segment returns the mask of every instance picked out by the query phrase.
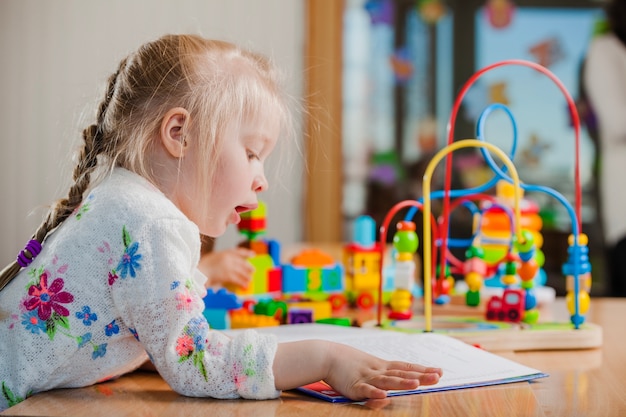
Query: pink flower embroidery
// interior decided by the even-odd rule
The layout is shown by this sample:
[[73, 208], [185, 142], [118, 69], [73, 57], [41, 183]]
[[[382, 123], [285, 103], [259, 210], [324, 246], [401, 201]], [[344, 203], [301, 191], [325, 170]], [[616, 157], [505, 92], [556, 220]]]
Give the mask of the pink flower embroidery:
[[235, 386], [239, 389], [246, 383], [247, 377], [245, 373], [243, 372], [243, 368], [240, 364], [236, 363], [233, 367], [234, 375], [234, 382]]
[[108, 274], [108, 282], [110, 286], [112, 286], [118, 278], [118, 275], [114, 272], [116, 271], [110, 271]]
[[194, 350], [194, 342], [191, 336], [185, 334], [178, 338], [177, 340], [176, 353], [181, 357], [185, 357], [190, 355]]
[[191, 293], [186, 289], [182, 292], [176, 293], [175, 297], [177, 301], [177, 310], [191, 311], [196, 304], [195, 300]]
[[24, 302], [24, 306], [30, 311], [37, 308], [39, 318], [45, 322], [49, 319], [53, 311], [62, 316], [69, 316], [69, 310], [60, 304], [63, 303], [71, 303], [74, 299], [73, 295], [68, 292], [62, 290], [65, 282], [60, 278], [56, 278], [48, 288], [48, 271], [44, 271], [40, 276], [40, 281], [38, 285], [31, 285], [27, 293], [31, 297]]

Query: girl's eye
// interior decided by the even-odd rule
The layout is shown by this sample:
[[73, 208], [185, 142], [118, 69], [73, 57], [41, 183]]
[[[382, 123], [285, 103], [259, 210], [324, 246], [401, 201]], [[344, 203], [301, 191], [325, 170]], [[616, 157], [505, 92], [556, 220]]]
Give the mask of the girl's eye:
[[248, 149], [247, 154], [248, 159], [252, 160], [253, 159], [259, 159], [259, 158], [258, 154], [255, 153], [249, 150]]

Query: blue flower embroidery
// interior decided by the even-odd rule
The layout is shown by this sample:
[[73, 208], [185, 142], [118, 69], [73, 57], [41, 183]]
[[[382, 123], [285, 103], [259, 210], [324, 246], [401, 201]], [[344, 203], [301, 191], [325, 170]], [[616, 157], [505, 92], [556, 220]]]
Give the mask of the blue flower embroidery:
[[119, 327], [116, 323], [116, 320], [113, 320], [113, 321], [105, 326], [105, 334], [110, 337], [111, 336], [114, 334], [118, 334], [119, 332]]
[[89, 306], [83, 306], [82, 311], [83, 312], [76, 312], [75, 314], [78, 319], [82, 319], [84, 325], [87, 326], [91, 326], [92, 322], [93, 321], [97, 321], [97, 315], [96, 313], [92, 313]]
[[130, 332], [137, 341], [140, 341], [137, 331], [133, 328], [129, 328], [129, 330]]
[[207, 339], [202, 335], [199, 334], [194, 337], [194, 344], [197, 350], [201, 351], [205, 349], [205, 343]]
[[201, 332], [207, 330], [208, 330], [208, 324], [206, 320], [202, 317], [193, 317], [189, 322], [189, 327], [192, 331], [197, 332]]
[[106, 351], [107, 345], [106, 343], [94, 347], [94, 350], [92, 354], [92, 359], [94, 359], [94, 360], [100, 357], [104, 357], [106, 355]]
[[84, 346], [91, 341], [92, 335], [92, 334], [88, 332], [81, 336], [80, 335], [77, 339], [79, 349], [80, 348]]
[[38, 313], [36, 309], [31, 311], [23, 314], [22, 317], [22, 325], [33, 334], [45, 333], [47, 329], [46, 325], [46, 321], [42, 320], [38, 317]]
[[136, 276], [136, 270], [141, 268], [139, 261], [142, 257], [142, 254], [137, 253], [139, 246], [138, 242], [133, 242], [130, 246], [126, 247], [121, 259], [116, 268], [116, 271], [119, 271], [120, 276], [124, 279], [129, 275], [133, 278], [137, 277]]

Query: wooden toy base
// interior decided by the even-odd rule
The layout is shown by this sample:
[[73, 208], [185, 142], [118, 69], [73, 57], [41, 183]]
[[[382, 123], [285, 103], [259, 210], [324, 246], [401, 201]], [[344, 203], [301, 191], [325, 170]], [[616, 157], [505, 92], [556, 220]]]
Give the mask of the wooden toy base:
[[[585, 323], [578, 329], [574, 329], [571, 323], [548, 322], [535, 324], [494, 322], [468, 317], [449, 317], [434, 317], [432, 321], [432, 328], [434, 332], [440, 332], [491, 351], [520, 351], [543, 350], [566, 350], [596, 348], [602, 346], [602, 328], [592, 323]], [[422, 317], [409, 320], [386, 321], [381, 324], [383, 328], [399, 331], [412, 332], [421, 332], [426, 328]], [[369, 321], [362, 324], [365, 328], [376, 326], [376, 321]]]

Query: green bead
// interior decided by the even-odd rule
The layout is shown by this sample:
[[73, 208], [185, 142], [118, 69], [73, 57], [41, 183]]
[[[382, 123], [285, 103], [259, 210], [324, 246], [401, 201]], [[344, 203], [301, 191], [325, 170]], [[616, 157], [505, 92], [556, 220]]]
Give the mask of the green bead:
[[508, 275], [515, 275], [517, 271], [517, 266], [515, 262], [507, 262], [505, 266], [505, 274]]
[[480, 293], [481, 292], [477, 291], [468, 290], [466, 294], [466, 305], [471, 306], [478, 306], [480, 303]]
[[530, 324], [536, 324], [539, 318], [539, 311], [536, 309], [526, 311], [523, 315], [523, 319], [521, 320], [525, 323]]
[[534, 237], [532, 233], [528, 230], [522, 230], [521, 234], [524, 240], [523, 242], [519, 242], [516, 238], [515, 241], [515, 246], [519, 253], [525, 253], [530, 251], [534, 246]]
[[536, 249], [535, 254], [535, 259], [540, 268], [543, 267], [543, 266], [545, 262], [545, 255], [542, 250], [538, 249]]
[[417, 234], [413, 231], [399, 231], [394, 234], [393, 243], [394, 247], [398, 252], [405, 253], [414, 253], [417, 251], [419, 244], [419, 240]]
[[484, 259], [485, 253], [483, 248], [479, 246], [477, 246], [471, 245], [466, 251], [466, 258], [472, 258], [477, 257], [481, 259]]

